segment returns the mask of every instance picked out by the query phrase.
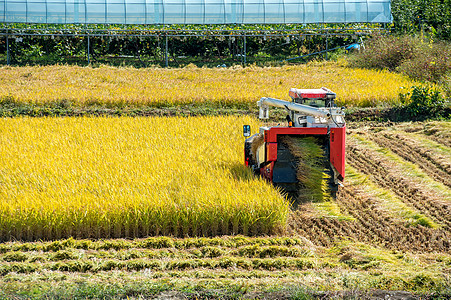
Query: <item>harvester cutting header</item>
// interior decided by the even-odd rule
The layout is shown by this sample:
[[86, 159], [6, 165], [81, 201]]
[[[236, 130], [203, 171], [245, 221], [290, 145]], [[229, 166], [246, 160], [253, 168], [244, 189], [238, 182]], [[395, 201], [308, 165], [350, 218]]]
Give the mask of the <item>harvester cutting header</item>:
[[[338, 186], [345, 176], [345, 123], [343, 110], [335, 105], [336, 94], [325, 87], [318, 89], [290, 89], [289, 95], [293, 101], [288, 101], [263, 97], [258, 102], [260, 119], [269, 119], [269, 106], [285, 108], [288, 114], [286, 118], [289, 126], [261, 127], [259, 133], [245, 139], [245, 165], [251, 167], [254, 171], [292, 195], [304, 198], [313, 197], [322, 191], [311, 191], [316, 181], [327, 181], [327, 186], [332, 195], [338, 190]], [[249, 136], [250, 129], [245, 126], [245, 136]], [[321, 182], [317, 182], [319, 188], [324, 187]], [[320, 170], [321, 174], [315, 174], [315, 170]]]

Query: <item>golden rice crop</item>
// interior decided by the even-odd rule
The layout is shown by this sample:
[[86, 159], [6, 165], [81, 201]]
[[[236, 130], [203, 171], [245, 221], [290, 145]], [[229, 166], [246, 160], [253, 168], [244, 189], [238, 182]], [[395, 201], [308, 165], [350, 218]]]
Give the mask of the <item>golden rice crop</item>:
[[259, 123], [250, 117], [138, 118], [124, 118], [30, 118], [0, 119], [0, 239], [51, 239], [71, 236], [78, 237], [132, 237], [165, 234], [180, 236], [227, 234], [268, 234], [284, 226], [290, 205], [270, 184], [254, 176], [251, 171], [243, 166], [243, 148], [242, 125], [249, 124], [257, 131]]
[[80, 105], [92, 104], [109, 105], [138, 105], [165, 106], [185, 104], [199, 104], [212, 103], [216, 105], [229, 105], [255, 107], [255, 101], [265, 96], [289, 99], [287, 91], [291, 88], [314, 88], [327, 87], [337, 93], [340, 105], [357, 106], [371, 106], [397, 103], [400, 87], [410, 87], [416, 83], [404, 76], [386, 71], [379, 71], [345, 67], [344, 63], [327, 62], [303, 65], [276, 67], [263, 67], [199, 68], [190, 66], [180, 69], [149, 68], [145, 69], [119, 68], [104, 66], [97, 68], [72, 66], [4, 67], [0, 68], [0, 99], [7, 99], [22, 103], [35, 103], [40, 104], [64, 100]]

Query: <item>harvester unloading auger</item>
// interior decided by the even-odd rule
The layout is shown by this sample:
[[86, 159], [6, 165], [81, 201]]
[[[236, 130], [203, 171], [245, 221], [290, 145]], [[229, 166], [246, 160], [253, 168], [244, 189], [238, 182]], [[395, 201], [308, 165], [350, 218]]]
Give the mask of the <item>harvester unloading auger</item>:
[[[288, 111], [287, 120], [289, 126], [260, 127], [260, 132], [250, 137], [245, 140], [245, 165], [250, 167], [258, 174], [280, 187], [292, 197], [303, 200], [314, 200], [318, 198], [318, 194], [334, 196], [345, 175], [345, 123], [343, 110], [335, 105], [334, 101], [336, 94], [326, 88], [316, 89], [292, 89], [288, 92], [293, 101], [287, 101], [271, 98], [261, 98], [257, 103], [260, 109], [259, 114], [259, 119], [269, 119], [269, 106], [284, 108]], [[250, 127], [245, 124], [244, 133], [246, 137], [250, 135]]]

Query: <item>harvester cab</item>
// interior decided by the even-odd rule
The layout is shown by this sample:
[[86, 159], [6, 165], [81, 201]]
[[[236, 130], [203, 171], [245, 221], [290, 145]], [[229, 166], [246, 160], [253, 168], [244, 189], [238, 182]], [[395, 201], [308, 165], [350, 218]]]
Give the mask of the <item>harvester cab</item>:
[[345, 123], [343, 110], [335, 105], [336, 94], [327, 88], [315, 89], [296, 89], [292, 88], [289, 92], [292, 101], [288, 101], [263, 97], [258, 102], [260, 119], [268, 119], [270, 106], [287, 109], [287, 126], [260, 127], [259, 133], [249, 137], [245, 141], [245, 165], [253, 169], [258, 174], [280, 187], [291, 196], [298, 199], [313, 200], [326, 193], [334, 196], [345, 175]]

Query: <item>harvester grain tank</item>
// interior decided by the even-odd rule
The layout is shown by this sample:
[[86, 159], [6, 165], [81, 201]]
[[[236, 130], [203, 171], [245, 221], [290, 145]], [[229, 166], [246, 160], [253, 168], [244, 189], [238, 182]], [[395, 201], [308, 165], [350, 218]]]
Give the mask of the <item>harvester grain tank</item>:
[[[259, 107], [259, 119], [269, 119], [269, 106], [287, 109], [287, 120], [288, 126], [261, 127], [259, 133], [245, 139], [245, 165], [251, 168], [258, 174], [279, 186], [287, 192], [292, 194], [299, 190], [300, 184], [297, 163], [300, 157], [295, 157], [283, 140], [287, 136], [295, 139], [302, 143], [302, 138], [313, 137], [320, 146], [324, 154], [324, 173], [328, 174], [328, 185], [332, 194], [336, 192], [345, 175], [345, 123], [343, 110], [335, 105], [336, 94], [327, 88], [315, 89], [297, 89], [293, 88], [288, 91], [292, 101], [288, 101], [263, 97], [257, 103]], [[302, 174], [307, 177], [311, 174]], [[245, 131], [250, 130], [246, 126]]]

